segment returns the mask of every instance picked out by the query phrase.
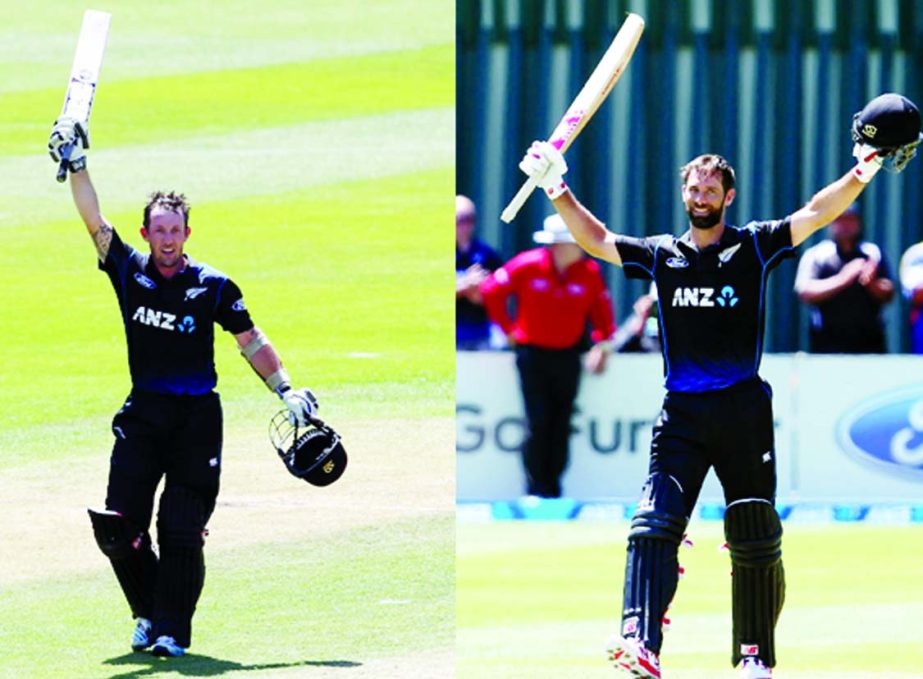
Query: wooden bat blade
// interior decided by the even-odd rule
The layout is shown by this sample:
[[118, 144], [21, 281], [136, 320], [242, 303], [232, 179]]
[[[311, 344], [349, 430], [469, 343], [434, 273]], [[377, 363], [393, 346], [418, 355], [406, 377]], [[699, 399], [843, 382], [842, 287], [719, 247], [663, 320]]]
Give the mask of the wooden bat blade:
[[[111, 19], [111, 13], [94, 10], [85, 10], [68, 86], [60, 117], [69, 117], [86, 124], [89, 119], [107, 40]], [[56, 178], [58, 182], [64, 182], [72, 148], [69, 144], [62, 149], [61, 160]]]
[[[645, 25], [643, 18], [631, 12], [623, 23], [612, 42], [552, 133], [548, 141], [564, 153], [579, 134], [617, 83], [631, 59], [643, 33]], [[534, 181], [528, 180], [502, 212], [501, 220], [508, 223], [512, 221], [535, 187]]]
[[71, 72], [70, 80], [62, 109], [62, 116], [69, 116], [84, 123], [88, 120], [100, 72], [111, 20], [111, 14], [95, 10], [87, 10], [84, 15]]
[[567, 149], [589, 120], [593, 116], [619, 80], [633, 55], [645, 27], [644, 21], [638, 14], [629, 14], [616, 36], [583, 87], [574, 100], [548, 140], [563, 153]]

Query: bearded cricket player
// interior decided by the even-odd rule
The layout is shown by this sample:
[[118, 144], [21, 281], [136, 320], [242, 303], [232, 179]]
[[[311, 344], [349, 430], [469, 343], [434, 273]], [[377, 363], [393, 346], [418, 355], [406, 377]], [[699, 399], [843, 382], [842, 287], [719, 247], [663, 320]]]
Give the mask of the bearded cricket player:
[[803, 241], [839, 216], [856, 199], [882, 167], [900, 172], [915, 154], [921, 139], [919, 110], [899, 94], [884, 94], [870, 101], [852, 120], [854, 168], [813, 196], [805, 206], [782, 219], [751, 222], [740, 228], [726, 223], [726, 210], [735, 198], [735, 172], [726, 159], [712, 154], [699, 156], [681, 168], [681, 191], [689, 227], [680, 237], [669, 234], [638, 238], [614, 234], [576, 199], [562, 179], [568, 167], [558, 149], [546, 142], [532, 144], [519, 166], [545, 192], [579, 244], [593, 256], [623, 267], [627, 276], [657, 283], [666, 395], [653, 431], [649, 471], [629, 533], [620, 630], [607, 647], [608, 658], [616, 668], [636, 678], [659, 679], [663, 619], [678, 583], [677, 552], [707, 471], [713, 467], [726, 495], [725, 532], [732, 563], [733, 666], [739, 666], [743, 679], [768, 679], [776, 662], [774, 631], [784, 601], [785, 583], [782, 559], [782, 526], [775, 508], [776, 474], [771, 387], [758, 374], [763, 345], [767, 275]]

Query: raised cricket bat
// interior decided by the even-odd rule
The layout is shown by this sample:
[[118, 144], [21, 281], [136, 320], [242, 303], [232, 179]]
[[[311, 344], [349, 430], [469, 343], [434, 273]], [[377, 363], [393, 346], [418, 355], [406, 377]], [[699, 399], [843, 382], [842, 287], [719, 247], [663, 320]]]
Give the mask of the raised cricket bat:
[[[617, 83], [628, 64], [642, 35], [646, 23], [638, 14], [630, 13], [596, 67], [554, 130], [548, 141], [563, 153], [579, 134]], [[512, 221], [536, 186], [534, 180], [528, 179], [501, 213], [501, 220], [507, 223]]]
[[[94, 10], [85, 10], [73, 64], [70, 79], [60, 117], [70, 117], [86, 125], [89, 119], [108, 35], [111, 17], [110, 13]], [[57, 182], [64, 182], [73, 145], [67, 145], [62, 149], [61, 160], [57, 175]]]

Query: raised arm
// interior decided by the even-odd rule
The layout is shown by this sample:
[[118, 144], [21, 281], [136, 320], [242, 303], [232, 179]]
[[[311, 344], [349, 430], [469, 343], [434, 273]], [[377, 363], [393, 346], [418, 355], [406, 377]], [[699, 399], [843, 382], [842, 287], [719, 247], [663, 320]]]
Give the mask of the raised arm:
[[615, 244], [616, 235], [612, 232], [585, 207], [576, 198], [571, 191], [567, 190], [551, 202], [562, 218], [579, 245], [590, 255], [617, 265], [621, 266], [622, 260]]
[[790, 216], [792, 240], [794, 246], [798, 246], [815, 232], [830, 223], [844, 211], [862, 192], [867, 184], [856, 177], [855, 168], [834, 182], [825, 187], [815, 194], [807, 204]]
[[520, 169], [540, 186], [564, 221], [577, 243], [590, 255], [617, 265], [623, 264], [615, 243], [615, 234], [608, 230], [603, 223], [578, 201], [563, 181], [563, 174], [567, 172], [567, 165], [561, 153], [549, 142], [534, 142], [528, 150], [519, 165]]
[[854, 141], [853, 155], [857, 162], [850, 172], [818, 192], [807, 205], [791, 215], [791, 229], [793, 244], [797, 246], [817, 230], [830, 222], [845, 210], [861, 193], [865, 187], [885, 164], [894, 171], [901, 171], [913, 157], [923, 137], [920, 133], [921, 125], [920, 113], [915, 105], [903, 96], [893, 93], [887, 93], [874, 98], [853, 117], [851, 133]]
[[112, 240], [113, 228], [101, 214], [98, 198], [86, 168], [86, 149], [89, 148], [88, 134], [81, 123], [70, 118], [62, 118], [56, 121], [49, 139], [48, 148], [50, 156], [56, 163], [60, 162], [62, 150], [68, 145], [72, 146], [68, 166], [72, 196], [79, 213], [89, 233], [95, 244], [100, 261], [105, 261]]
[[69, 173], [71, 190], [74, 202], [81, 217], [96, 247], [100, 261], [105, 261], [113, 235], [113, 227], [101, 213], [97, 195], [86, 168], [75, 172]]

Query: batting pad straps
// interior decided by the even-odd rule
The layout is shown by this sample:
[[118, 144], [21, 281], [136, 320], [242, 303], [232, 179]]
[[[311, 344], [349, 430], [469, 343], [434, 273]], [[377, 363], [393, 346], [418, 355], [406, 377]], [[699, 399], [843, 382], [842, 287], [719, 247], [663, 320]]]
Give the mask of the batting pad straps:
[[268, 388], [280, 396], [286, 391], [291, 388], [290, 379], [286, 371], [282, 366], [275, 372], [266, 378], [265, 377], [265, 382]]
[[782, 525], [775, 509], [771, 503], [760, 500], [734, 502], [727, 509], [725, 516], [725, 531], [732, 562], [736, 565], [757, 567], [774, 565], [781, 560]]
[[679, 546], [687, 523], [683, 493], [678, 483], [669, 475], [659, 472], [649, 477], [642, 491], [642, 495], [632, 521], [629, 537], [644, 537], [672, 542]]
[[781, 558], [782, 525], [772, 503], [758, 499], [748, 499], [730, 503], [725, 514], [725, 532], [732, 560], [732, 615], [733, 625], [732, 664], [736, 665], [745, 657], [757, 657], [770, 667], [775, 666], [775, 627], [784, 602], [785, 590], [784, 570]]
[[102, 551], [109, 559], [124, 594], [135, 617], [151, 618], [153, 613], [153, 601], [158, 565], [158, 560], [151, 548], [151, 539], [147, 531], [142, 531], [133, 525], [116, 512], [108, 511], [100, 512], [88, 509], [97, 543]]
[[107, 510], [98, 512], [88, 508], [88, 513], [91, 521], [97, 543], [102, 552], [107, 556], [115, 559], [128, 557], [132, 552], [141, 548], [144, 532], [136, 528], [118, 513]]
[[244, 346], [240, 350], [242, 355], [249, 361], [262, 348], [270, 344], [268, 338], [258, 328], [254, 328], [254, 337]]
[[154, 629], [152, 634], [173, 636], [180, 646], [189, 647], [191, 639], [191, 620], [204, 583], [205, 567], [203, 556], [204, 535], [208, 514], [206, 503], [198, 493], [186, 487], [168, 485], [162, 494], [160, 500], [157, 523], [160, 552], [159, 570], [154, 599]]
[[687, 524], [685, 502], [681, 487], [672, 476], [659, 472], [651, 475], [644, 486], [638, 507], [632, 519], [628, 542], [622, 618], [622, 636], [637, 638], [649, 650], [659, 653], [662, 642], [662, 619], [677, 589], [678, 577], [677, 551]]

